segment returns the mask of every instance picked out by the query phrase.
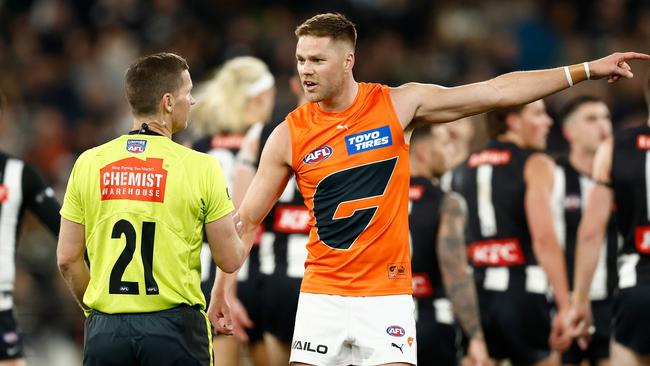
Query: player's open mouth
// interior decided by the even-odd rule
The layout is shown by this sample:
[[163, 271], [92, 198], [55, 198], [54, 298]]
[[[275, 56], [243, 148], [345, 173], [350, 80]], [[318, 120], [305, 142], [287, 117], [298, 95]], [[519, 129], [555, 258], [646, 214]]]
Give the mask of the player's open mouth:
[[305, 81], [304, 83], [303, 81], [304, 89], [307, 91], [313, 91], [318, 85], [317, 83], [309, 81]]

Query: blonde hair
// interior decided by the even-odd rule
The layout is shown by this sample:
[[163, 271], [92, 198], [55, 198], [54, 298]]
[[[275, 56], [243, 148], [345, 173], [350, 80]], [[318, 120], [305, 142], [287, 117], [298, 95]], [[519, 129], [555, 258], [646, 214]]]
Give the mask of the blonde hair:
[[244, 120], [244, 113], [248, 100], [261, 92], [270, 88], [259, 90], [259, 81], [266, 78], [272, 77], [266, 64], [260, 59], [248, 56], [234, 58], [226, 62], [211, 79], [200, 84], [196, 93], [196, 104], [192, 107], [190, 119], [195, 130], [201, 135], [210, 135], [220, 132], [243, 132], [249, 127]]

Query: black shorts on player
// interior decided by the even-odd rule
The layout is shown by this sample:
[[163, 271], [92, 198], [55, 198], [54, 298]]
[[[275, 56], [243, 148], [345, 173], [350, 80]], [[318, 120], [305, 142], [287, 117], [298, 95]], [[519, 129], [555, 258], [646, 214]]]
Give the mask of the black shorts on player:
[[548, 341], [551, 327], [551, 320], [550, 316], [551, 306], [545, 295], [516, 291], [494, 291], [478, 290], [479, 303], [481, 310], [481, 320], [490, 357], [497, 359], [510, 359], [513, 366], [524, 365], [531, 365], [549, 356], [550, 350]]
[[150, 313], [132, 314], [109, 314], [93, 311], [86, 320], [85, 329], [85, 339], [84, 366], [120, 366], [129, 365], [152, 366], [209, 366], [213, 365], [211, 337], [208, 332], [209, 323], [204, 313], [193, 307], [182, 305], [173, 309]]
[[264, 321], [264, 331], [271, 334], [280, 341], [288, 344], [292, 341], [300, 287], [302, 280], [301, 278], [291, 278], [285, 275], [274, 274], [272, 275], [262, 275], [264, 286], [263, 300], [264, 306], [262, 310]]
[[425, 310], [419, 309], [416, 324], [416, 330], [418, 346], [418, 364], [423, 365], [455, 366], [459, 364], [459, 353], [461, 337], [461, 330], [455, 323], [447, 324], [437, 320], [434, 307], [432, 306]]
[[650, 312], [650, 286], [646, 285], [639, 285], [632, 287], [619, 290], [614, 296], [613, 309], [613, 326], [612, 331], [613, 339], [617, 342], [639, 354], [644, 355], [650, 354]]

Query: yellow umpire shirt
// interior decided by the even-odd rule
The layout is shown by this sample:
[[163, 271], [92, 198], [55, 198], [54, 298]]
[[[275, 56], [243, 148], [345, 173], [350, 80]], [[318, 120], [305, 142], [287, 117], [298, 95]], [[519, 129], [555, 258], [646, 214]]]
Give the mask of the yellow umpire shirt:
[[232, 212], [234, 208], [228, 193], [223, 173], [217, 159], [184, 147], [163, 136], [148, 134], [128, 134], [85, 152], [76, 161], [69, 180], [61, 212], [62, 217], [85, 226], [85, 242], [90, 265], [90, 281], [84, 295], [84, 303], [93, 309], [106, 313], [139, 313], [166, 310], [182, 304], [198, 305], [205, 310], [205, 300], [200, 287], [200, 255], [205, 224], [216, 220]]

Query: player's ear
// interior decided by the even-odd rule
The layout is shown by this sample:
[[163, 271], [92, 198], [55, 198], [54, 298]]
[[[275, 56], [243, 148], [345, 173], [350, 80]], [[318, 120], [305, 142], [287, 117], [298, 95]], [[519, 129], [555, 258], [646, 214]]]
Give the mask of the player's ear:
[[173, 111], [173, 107], [175, 102], [174, 96], [170, 93], [165, 93], [161, 99], [162, 107], [162, 109], [166, 111], [167, 113], [171, 113]]
[[351, 71], [354, 65], [355, 61], [355, 56], [353, 52], [348, 52], [346, 56], [345, 62], [344, 65], [346, 71]]
[[508, 130], [515, 131], [519, 131], [520, 127], [520, 123], [521, 119], [518, 113], [509, 113], [505, 118], [505, 120]]

